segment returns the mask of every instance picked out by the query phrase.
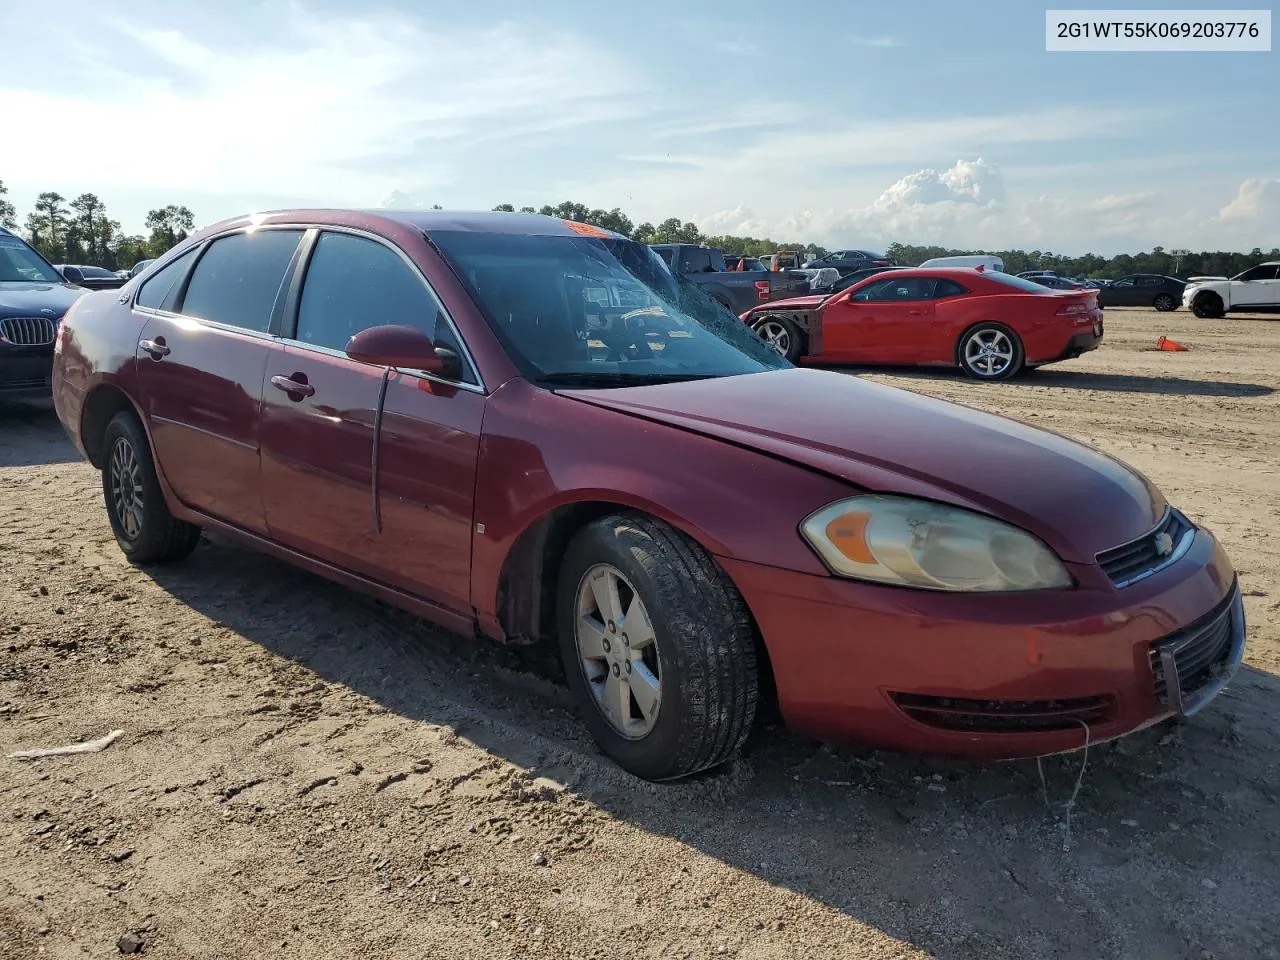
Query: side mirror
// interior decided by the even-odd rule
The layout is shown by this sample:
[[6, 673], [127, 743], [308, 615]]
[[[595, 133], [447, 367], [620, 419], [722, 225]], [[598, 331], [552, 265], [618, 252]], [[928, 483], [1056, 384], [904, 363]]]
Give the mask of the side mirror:
[[66, 282], [77, 285], [82, 284], [84, 280], [84, 276], [81, 270], [74, 266], [63, 266], [60, 272]]
[[353, 360], [379, 366], [418, 370], [438, 375], [446, 372], [446, 360], [438, 351], [433, 341], [424, 333], [416, 328], [402, 325], [385, 325], [367, 328], [351, 337], [346, 346], [346, 354]]

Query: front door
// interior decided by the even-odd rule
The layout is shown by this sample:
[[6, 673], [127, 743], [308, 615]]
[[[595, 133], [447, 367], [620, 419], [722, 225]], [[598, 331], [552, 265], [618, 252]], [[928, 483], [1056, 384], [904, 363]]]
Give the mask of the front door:
[[822, 332], [824, 352], [836, 358], [857, 362], [911, 364], [917, 357], [931, 326], [934, 315], [932, 293], [936, 280], [928, 277], [890, 277], [860, 288], [849, 297], [831, 304], [823, 311]]
[[260, 489], [258, 434], [265, 366], [273, 341], [267, 331], [282, 283], [301, 236], [300, 230], [262, 230], [219, 237], [200, 252], [192, 250], [161, 270], [141, 287], [133, 309], [146, 317], [137, 348], [140, 394], [157, 464], [177, 498], [197, 510], [254, 532], [266, 532]]
[[[268, 359], [261, 439], [264, 504], [272, 538], [326, 562], [401, 589], [457, 613], [470, 613], [471, 530], [480, 433], [485, 401], [476, 374], [448, 318], [426, 282], [400, 251], [381, 241], [345, 232], [323, 231], [317, 239], [300, 293], [294, 332]], [[454, 380], [408, 371], [396, 372], [388, 383], [381, 424], [377, 481], [380, 523], [374, 523], [374, 426], [383, 369], [351, 360], [342, 350], [352, 335], [367, 327], [391, 323], [417, 326], [458, 354], [462, 362]]]
[[1276, 279], [1280, 268], [1275, 265], [1260, 265], [1243, 273], [1237, 282], [1232, 282], [1230, 295], [1232, 308], [1245, 308], [1249, 306], [1267, 306], [1280, 305], [1280, 280]]

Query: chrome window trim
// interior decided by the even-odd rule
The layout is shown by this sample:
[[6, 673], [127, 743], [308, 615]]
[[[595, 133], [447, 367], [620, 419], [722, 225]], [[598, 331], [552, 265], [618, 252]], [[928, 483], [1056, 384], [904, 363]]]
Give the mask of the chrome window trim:
[[[393, 368], [400, 373], [483, 396], [487, 396], [487, 392], [482, 386], [461, 381], [449, 380], [423, 371], [406, 368]], [[281, 344], [333, 357], [355, 364], [362, 362], [354, 360], [341, 350], [284, 337], [272, 338]], [[374, 371], [383, 369], [369, 364], [360, 364]]]
[[[421, 371], [404, 369], [399, 372], [482, 395], [488, 395], [487, 387], [465, 339], [444, 302], [418, 266], [403, 250], [385, 238], [364, 229], [342, 225], [287, 222], [233, 227], [204, 238], [199, 245], [205, 247], [227, 236], [252, 230], [293, 230], [346, 233], [379, 243], [399, 256], [415, 274], [437, 306], [461, 348], [463, 362], [479, 383], [475, 384], [447, 379]], [[289, 337], [276, 336], [267, 331], [259, 331], [211, 320], [138, 305], [136, 301], [141, 284], [130, 299], [131, 309], [145, 314], [199, 323], [220, 330], [238, 333], [314, 351], [349, 360], [345, 352]], [[306, 278], [304, 270], [299, 293], [299, 305]]]

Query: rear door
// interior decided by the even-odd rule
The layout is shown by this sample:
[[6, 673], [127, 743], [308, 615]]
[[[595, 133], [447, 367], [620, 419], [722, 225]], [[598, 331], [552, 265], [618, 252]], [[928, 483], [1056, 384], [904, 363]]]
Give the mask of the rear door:
[[[327, 229], [320, 232], [309, 252], [300, 290], [285, 313], [283, 343], [268, 360], [262, 434], [264, 503], [272, 539], [333, 565], [409, 592], [452, 611], [470, 615], [471, 528], [484, 392], [469, 356], [442, 304], [411, 260], [386, 240], [354, 232]], [[348, 339], [360, 330], [383, 324], [415, 325], [461, 357], [459, 376], [444, 379], [413, 371], [396, 372], [388, 383], [380, 433], [377, 500], [381, 522], [374, 521], [374, 427], [383, 369], [354, 361], [343, 352]]]
[[178, 499], [200, 511], [254, 532], [266, 532], [260, 486], [258, 434], [265, 364], [273, 341], [268, 331], [303, 230], [263, 228], [224, 235], [178, 258], [142, 284], [133, 309], [146, 317], [137, 348], [140, 393], [158, 465]]
[[829, 305], [823, 312], [822, 337], [824, 353], [854, 362], [911, 363], [917, 358], [929, 333], [934, 315], [933, 292], [936, 280], [929, 277], [889, 277], [861, 288], [847, 298]]

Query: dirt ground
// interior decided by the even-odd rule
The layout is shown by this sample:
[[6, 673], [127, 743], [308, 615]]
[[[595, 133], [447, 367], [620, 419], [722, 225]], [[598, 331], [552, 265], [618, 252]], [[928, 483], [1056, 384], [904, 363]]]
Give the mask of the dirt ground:
[[[96, 472], [77, 458], [48, 407], [0, 406], [0, 753], [124, 734], [104, 752], [30, 762], [0, 759], [0, 957], [107, 957], [139, 944], [152, 957], [747, 958], [1280, 958], [1280, 321], [1107, 310], [1107, 342], [1098, 352], [1003, 385], [977, 385], [950, 374], [878, 373], [871, 378], [1012, 415], [1092, 443], [1133, 463], [1224, 541], [1241, 574], [1250, 626], [1246, 667], [1236, 683], [1199, 717], [1091, 750], [1072, 806], [1082, 756], [1021, 763], [981, 766], [822, 746], [767, 727], [742, 761], [696, 781], [662, 787], [635, 781], [598, 755], [568, 709], [566, 693], [539, 661], [463, 640], [274, 561], [213, 541], [179, 567], [144, 572], [126, 565], [110, 536]], [[1150, 351], [1162, 332], [1192, 346], [1187, 354]]]

